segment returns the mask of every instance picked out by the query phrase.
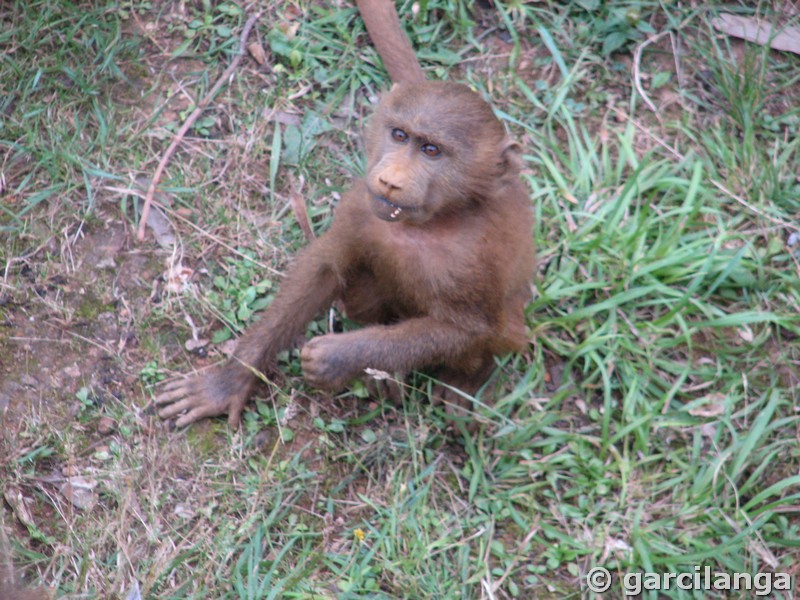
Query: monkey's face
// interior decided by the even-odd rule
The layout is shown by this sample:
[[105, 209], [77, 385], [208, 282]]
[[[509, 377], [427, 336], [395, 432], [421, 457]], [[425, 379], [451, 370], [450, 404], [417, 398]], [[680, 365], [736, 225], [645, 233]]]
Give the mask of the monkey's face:
[[441, 202], [440, 195], [436, 193], [436, 176], [447, 168], [448, 156], [438, 144], [400, 127], [385, 127], [381, 133], [380, 150], [376, 157], [377, 161], [368, 165], [367, 184], [371, 197], [372, 208], [376, 216], [387, 221], [401, 221], [426, 222], [436, 211]]
[[402, 221], [420, 224], [445, 213], [455, 213], [465, 209], [480, 196], [483, 188], [492, 186], [499, 173], [499, 164], [504, 161], [502, 148], [505, 132], [487, 104], [476, 94], [464, 86], [445, 82], [421, 82], [397, 85], [383, 99], [366, 132], [367, 156], [367, 183], [372, 210], [378, 218], [388, 221]]

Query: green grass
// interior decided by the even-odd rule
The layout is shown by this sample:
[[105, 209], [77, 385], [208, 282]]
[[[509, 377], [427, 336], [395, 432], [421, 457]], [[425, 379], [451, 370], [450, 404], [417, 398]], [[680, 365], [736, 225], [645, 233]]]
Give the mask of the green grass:
[[[266, 67], [247, 58], [170, 162], [161, 185], [175, 247], [132, 242], [145, 186], [173, 133], [228, 63], [247, 15], [232, 3], [166, 3], [6, 2], [0, 10], [0, 411], [0, 490], [0, 550], [26, 584], [50, 586], [58, 598], [124, 597], [137, 588], [143, 598], [591, 598], [584, 577], [597, 565], [615, 575], [609, 597], [621, 597], [624, 574], [711, 571], [794, 573], [800, 557], [797, 393], [800, 327], [798, 216], [800, 212], [800, 58], [720, 36], [709, 24], [723, 6], [692, 9], [670, 2], [508, 2], [487, 11], [456, 0], [399, 4], [405, 25], [429, 76], [467, 82], [487, 96], [525, 150], [524, 174], [536, 217], [537, 279], [527, 312], [532, 344], [524, 354], [499, 358], [495, 401], [475, 404], [476, 433], [449, 431], [442, 409], [427, 402], [428, 378], [418, 374], [399, 386], [400, 401], [392, 403], [361, 385], [333, 398], [304, 386], [296, 352], [280, 356], [281, 371], [251, 406], [238, 433], [219, 419], [173, 432], [146, 411], [157, 381], [220, 358], [220, 344], [246, 326], [278, 287], [285, 264], [306, 241], [290, 210], [289, 194], [300, 190], [317, 233], [328, 227], [337, 196], [364, 170], [359, 129], [387, 80], [353, 7], [268, 2], [254, 36], [270, 54]], [[637, 45], [669, 27], [681, 52], [676, 60], [668, 35], [647, 47], [636, 66], [642, 86], [659, 111], [652, 113], [636, 89], [632, 77]], [[59, 486], [75, 474], [92, 484], [89, 509], [76, 509]], [[753, 593], [673, 589], [644, 598], [752, 597]], [[800, 26], [777, 2], [758, 5], [768, 22]], [[110, 267], [97, 259], [115, 226], [125, 232]], [[750, 2], [724, 8], [751, 17]], [[193, 336], [206, 341], [199, 351], [183, 346]], [[309, 332], [328, 330], [322, 318]]]

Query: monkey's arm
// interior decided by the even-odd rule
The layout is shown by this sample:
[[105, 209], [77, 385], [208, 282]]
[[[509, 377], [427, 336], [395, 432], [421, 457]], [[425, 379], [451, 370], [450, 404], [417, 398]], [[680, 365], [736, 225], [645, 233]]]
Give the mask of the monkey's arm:
[[390, 372], [405, 372], [441, 364], [453, 364], [459, 357], [482, 343], [490, 330], [482, 321], [474, 318], [470, 319], [470, 328], [464, 328], [453, 323], [440, 321], [432, 317], [420, 317], [385, 326], [380, 325], [342, 334], [329, 334], [311, 339], [302, 349], [301, 356], [305, 378], [313, 385], [326, 389], [337, 390], [345, 386], [369, 367]]
[[184, 413], [176, 421], [177, 426], [182, 427], [202, 418], [228, 413], [230, 426], [237, 426], [244, 406], [256, 380], [254, 371], [262, 370], [272, 362], [277, 353], [291, 346], [292, 342], [305, 331], [306, 324], [329, 305], [337, 295], [339, 278], [334, 260], [336, 254], [329, 235], [324, 235], [302, 252], [289, 272], [277, 295], [260, 320], [248, 329], [238, 341], [234, 354], [225, 364], [167, 384], [155, 399], [156, 404], [163, 406], [159, 413], [161, 418], [168, 419]]

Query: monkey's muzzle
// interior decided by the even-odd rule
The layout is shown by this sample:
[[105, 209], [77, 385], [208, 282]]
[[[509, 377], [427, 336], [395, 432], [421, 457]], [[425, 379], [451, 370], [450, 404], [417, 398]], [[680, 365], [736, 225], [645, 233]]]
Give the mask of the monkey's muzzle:
[[371, 194], [372, 202], [372, 208], [375, 215], [382, 220], [393, 222], [399, 220], [401, 216], [404, 212], [411, 212], [415, 210], [414, 208], [398, 205], [381, 196]]

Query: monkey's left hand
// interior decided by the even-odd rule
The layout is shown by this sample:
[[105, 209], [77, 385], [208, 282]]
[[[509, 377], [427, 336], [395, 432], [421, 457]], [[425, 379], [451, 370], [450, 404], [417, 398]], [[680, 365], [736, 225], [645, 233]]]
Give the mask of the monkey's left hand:
[[352, 380], [360, 375], [363, 369], [358, 360], [358, 352], [347, 340], [349, 334], [328, 334], [310, 339], [303, 347], [300, 355], [305, 379], [315, 387], [335, 391], [342, 389]]

